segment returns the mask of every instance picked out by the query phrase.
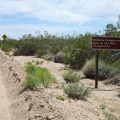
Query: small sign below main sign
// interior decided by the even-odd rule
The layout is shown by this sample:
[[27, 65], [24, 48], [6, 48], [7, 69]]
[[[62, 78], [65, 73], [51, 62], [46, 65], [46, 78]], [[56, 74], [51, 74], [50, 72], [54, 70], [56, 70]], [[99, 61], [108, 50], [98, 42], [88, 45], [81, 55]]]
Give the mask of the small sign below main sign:
[[98, 37], [93, 37], [92, 40], [92, 48], [95, 49], [120, 49], [120, 37], [102, 37], [96, 36]]

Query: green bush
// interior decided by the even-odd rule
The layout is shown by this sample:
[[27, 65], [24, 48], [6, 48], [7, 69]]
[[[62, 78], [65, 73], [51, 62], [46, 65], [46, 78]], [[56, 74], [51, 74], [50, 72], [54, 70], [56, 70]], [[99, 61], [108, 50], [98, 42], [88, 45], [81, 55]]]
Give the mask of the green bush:
[[101, 103], [100, 108], [104, 110], [107, 108], [106, 104], [105, 103]]
[[32, 62], [27, 62], [25, 65], [25, 72], [30, 75], [35, 73], [36, 67], [33, 63], [32, 65]]
[[64, 80], [68, 83], [68, 82], [71, 83], [79, 82], [80, 80], [80, 74], [79, 76], [76, 72], [75, 74], [72, 70], [68, 70], [70, 71], [64, 73], [63, 76]]
[[82, 84], [74, 83], [70, 83], [72, 84], [68, 84], [68, 86], [64, 89], [65, 91], [68, 95], [70, 97], [74, 99], [78, 99], [85, 100], [91, 93], [91, 92], [90, 88], [86, 87]]
[[[45, 87], [50, 87], [48, 86], [54, 82], [56, 82], [56, 80], [46, 68], [40, 68], [41, 74], [40, 78], [42, 82], [42, 83], [44, 86]], [[37, 73], [40, 74], [40, 72]]]
[[58, 95], [60, 96], [55, 97], [58, 99], [64, 101], [65, 100], [64, 96]]
[[38, 56], [39, 58], [44, 55], [48, 53], [47, 52], [45, 49], [38, 49], [35, 54], [37, 58]]
[[37, 49], [37, 45], [33, 42], [35, 41], [29, 40], [23, 40], [18, 47], [14, 53], [14, 55], [24, 55], [29, 56], [30, 55], [34, 55]]
[[54, 56], [51, 54], [47, 54], [40, 57], [44, 59], [47, 60], [53, 60]]
[[36, 65], [43, 64], [43, 61], [41, 61], [37, 60], [36, 63]]
[[120, 74], [115, 75], [113, 78], [111, 78], [105, 83], [109, 84], [107, 83], [120, 86]]
[[105, 116], [105, 120], [120, 120], [120, 116], [119, 118], [114, 116], [115, 115], [113, 115], [109, 113], [105, 112], [104, 114]]
[[80, 48], [76, 49], [77, 48], [73, 49], [69, 52], [67, 53], [66, 54], [64, 61], [66, 64], [70, 65], [70, 67], [77, 69], [78, 69], [82, 68], [85, 63], [87, 56], [87, 51], [86, 53], [84, 49], [78, 49]]
[[120, 71], [120, 59], [118, 60], [117, 61], [113, 63], [113, 66], [119, 69]]
[[108, 66], [107, 66], [104, 64], [100, 66], [98, 70], [99, 70], [98, 73], [98, 77], [100, 80], [104, 80], [109, 78], [113, 78], [117, 73], [118, 75], [118, 70], [112, 67]]
[[34, 89], [41, 84], [43, 84], [44, 87], [47, 87], [54, 82], [55, 82], [55, 78], [53, 77], [52, 76], [50, 72], [45, 68], [37, 67], [38, 66], [31, 64], [33, 63], [28, 62], [25, 67], [25, 72], [26, 70], [27, 75], [26, 79], [24, 83], [25, 87], [32, 89]]
[[12, 50], [12, 46], [8, 45], [10, 44], [5, 43], [3, 45], [2, 43], [1, 50], [2, 50], [6, 52], [11, 51]]
[[81, 69], [85, 63], [87, 59], [90, 59], [93, 55], [93, 50], [91, 48], [91, 34], [87, 33], [84, 35], [80, 35], [78, 36], [74, 39], [73, 40], [71, 46], [68, 47], [70, 48], [65, 48], [67, 49], [63, 51], [67, 54], [66, 55], [64, 61], [64, 63], [69, 65], [71, 67], [77, 69]]
[[95, 78], [95, 59], [90, 59], [92, 60], [88, 60], [83, 67], [82, 70], [84, 74], [87, 78]]
[[38, 76], [34, 75], [28, 75], [25, 81], [24, 82], [25, 87], [31, 89], [32, 90], [37, 88], [41, 83], [41, 82]]
[[[120, 72], [116, 69], [112, 67], [106, 65], [104, 62], [100, 61], [99, 60], [99, 64], [98, 67], [99, 65], [98, 72], [98, 79], [100, 80], [104, 80], [109, 78], [113, 78], [115, 75], [119, 73]], [[88, 60], [85, 65], [84, 65], [82, 70], [84, 74], [87, 78], [95, 78], [95, 59], [90, 59], [92, 60]]]

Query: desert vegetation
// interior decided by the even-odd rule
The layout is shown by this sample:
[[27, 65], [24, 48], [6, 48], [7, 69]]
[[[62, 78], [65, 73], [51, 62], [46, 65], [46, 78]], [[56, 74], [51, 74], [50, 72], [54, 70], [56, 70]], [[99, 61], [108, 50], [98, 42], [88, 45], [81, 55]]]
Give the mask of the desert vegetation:
[[[117, 21], [117, 25], [109, 24], [106, 25], [106, 27], [103, 32], [94, 33], [90, 33], [88, 32], [84, 34], [79, 34], [75, 33], [71, 35], [66, 35], [62, 34], [61, 36], [56, 34], [49, 34], [46, 30], [43, 35], [39, 32], [36, 33], [36, 37], [35, 35], [27, 34], [29, 35], [24, 35], [18, 40], [8, 38], [7, 41], [0, 41], [0, 47], [2, 50], [7, 52], [13, 50], [14, 48], [13, 55], [24, 55], [28, 56], [33, 55], [37, 57], [41, 57], [45, 59], [52, 60], [53, 60], [56, 62], [61, 62], [68, 65], [73, 68], [81, 69], [86, 62], [86, 60], [89, 60], [93, 58], [94, 56], [94, 51], [91, 46], [91, 42], [92, 36], [98, 35], [103, 36], [114, 36], [119, 37], [120, 35], [119, 21], [118, 23]], [[120, 55], [120, 50], [100, 50], [99, 52], [100, 60], [104, 61], [107, 65], [116, 67], [116, 68], [120, 69], [120, 59], [119, 61]]]
[[[0, 41], [0, 48], [4, 51], [10, 56], [13, 54], [15, 56], [19, 55], [34, 56], [42, 58], [46, 60], [52, 60], [56, 63], [63, 63], [73, 69], [82, 69], [86, 77], [90, 78], [94, 78], [95, 76], [95, 66], [94, 59], [95, 51], [92, 49], [91, 44], [92, 36], [99, 34], [102, 36], [115, 36], [119, 37], [120, 35], [120, 30], [119, 26], [120, 22], [118, 21], [116, 25], [111, 24], [107, 24], [106, 27], [103, 32], [95, 33], [90, 33], [88, 32], [84, 34], [77, 34], [75, 33], [71, 35], [66, 35], [62, 34], [61, 36], [59, 35], [49, 34], [46, 30], [43, 35], [39, 32], [36, 33], [36, 36], [30, 34], [22, 36], [19, 40], [12, 39], [8, 38], [7, 41]], [[119, 85], [120, 77], [119, 79], [120, 63], [120, 50], [100, 50], [99, 53], [99, 79], [102, 80], [109, 79], [109, 83], [115, 84]], [[8, 51], [13, 51], [10, 55]]]
[[64, 80], [68, 83], [75, 83], [80, 81], [80, 75], [79, 75], [76, 73], [75, 73], [71, 70], [68, 71], [63, 74], [63, 76]]
[[38, 67], [30, 62], [27, 62], [25, 66], [25, 70], [27, 74], [26, 79], [24, 82], [25, 87], [28, 88], [32, 89], [32, 90], [37, 88], [38, 86], [42, 84], [43, 86], [47, 88], [48, 86], [49, 88], [49, 85], [55, 82], [55, 79], [47, 69], [45, 68]]
[[86, 87], [82, 84], [75, 83], [71, 83], [67, 85], [64, 90], [65, 90], [66, 94], [68, 94], [69, 97], [75, 99], [79, 99], [84, 100], [88, 97], [90, 96], [91, 92], [90, 88]]
[[[116, 76], [119, 76], [120, 72], [117, 68], [104, 64], [106, 63], [102, 61], [99, 61], [98, 77], [99, 80], [111, 79], [111, 83], [113, 78], [114, 80], [116, 77], [116, 80], [114, 81], [118, 81]], [[92, 60], [88, 60], [85, 64], [82, 70], [84, 74], [87, 78], [93, 78], [91, 79], [95, 78], [95, 59], [90, 59]], [[117, 82], [114, 83], [118, 84], [117, 83]]]

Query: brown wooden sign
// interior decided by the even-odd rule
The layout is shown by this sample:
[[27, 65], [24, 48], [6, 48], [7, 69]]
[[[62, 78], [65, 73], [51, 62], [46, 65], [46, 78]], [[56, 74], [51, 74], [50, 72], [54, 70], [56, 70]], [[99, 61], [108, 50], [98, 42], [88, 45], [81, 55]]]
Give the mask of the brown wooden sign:
[[93, 37], [92, 40], [92, 48], [95, 49], [120, 49], [120, 37]]

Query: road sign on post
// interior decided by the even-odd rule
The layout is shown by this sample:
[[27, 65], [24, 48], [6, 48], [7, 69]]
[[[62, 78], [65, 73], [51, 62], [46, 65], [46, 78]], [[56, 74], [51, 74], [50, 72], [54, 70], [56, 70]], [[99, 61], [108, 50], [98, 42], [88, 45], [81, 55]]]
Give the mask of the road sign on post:
[[5, 42], [7, 38], [7, 37], [4, 33], [4, 35], [2, 37]]
[[93, 37], [92, 40], [92, 48], [95, 49], [120, 49], [120, 37]]
[[120, 49], [120, 37], [103, 37], [95, 36], [97, 37], [93, 37], [92, 40], [92, 48], [96, 50], [96, 62], [95, 77], [95, 88], [98, 88], [98, 66], [99, 68], [98, 63], [99, 49]]

